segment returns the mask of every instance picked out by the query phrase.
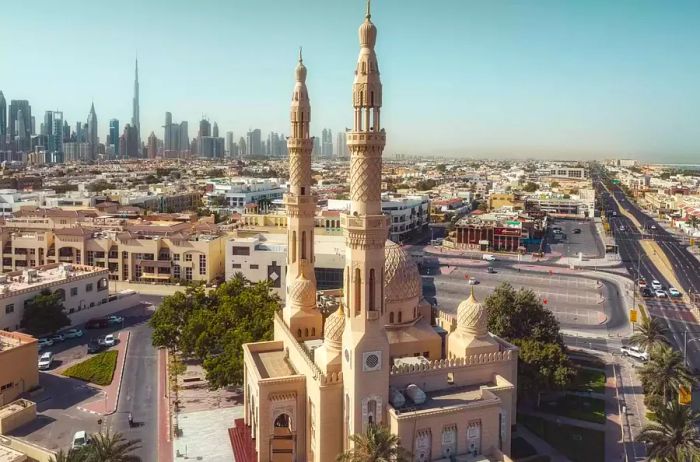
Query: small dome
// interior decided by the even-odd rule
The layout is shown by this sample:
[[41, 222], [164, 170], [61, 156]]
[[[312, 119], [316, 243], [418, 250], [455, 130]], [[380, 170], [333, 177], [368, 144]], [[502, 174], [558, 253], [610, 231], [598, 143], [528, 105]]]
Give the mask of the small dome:
[[300, 60], [295, 70], [296, 76], [296, 81], [303, 83], [305, 83], [306, 78], [307, 74], [307, 70], [301, 59]]
[[316, 295], [316, 284], [305, 276], [304, 274], [300, 274], [296, 279], [290, 288], [288, 301], [289, 300], [293, 303], [297, 303], [303, 305], [315, 305]]
[[342, 336], [345, 324], [345, 318], [342, 306], [342, 303], [338, 309], [327, 318], [324, 325], [324, 341], [340, 343], [342, 340]]
[[457, 329], [466, 334], [479, 338], [488, 335], [488, 312], [486, 307], [481, 303], [477, 301], [474, 295], [473, 286], [469, 298], [460, 303], [457, 310], [458, 320]]
[[385, 245], [385, 255], [384, 278], [385, 290], [384, 294], [387, 301], [392, 301], [405, 300], [411, 298], [418, 298], [421, 294], [421, 278], [416, 264], [410, 256], [397, 244], [391, 241], [387, 241]]
[[359, 28], [359, 42], [362, 47], [372, 48], [376, 45], [377, 30], [376, 26], [372, 22], [368, 13], [365, 20]]

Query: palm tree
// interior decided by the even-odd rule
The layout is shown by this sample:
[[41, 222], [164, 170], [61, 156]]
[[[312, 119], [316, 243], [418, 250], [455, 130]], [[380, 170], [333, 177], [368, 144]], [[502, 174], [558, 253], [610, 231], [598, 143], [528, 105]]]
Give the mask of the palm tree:
[[650, 354], [659, 346], [668, 344], [668, 329], [664, 326], [659, 318], [654, 318], [647, 316], [642, 321], [637, 332], [630, 337], [630, 343], [650, 353]]
[[87, 462], [90, 452], [91, 448], [87, 446], [79, 449], [71, 449], [67, 452], [60, 450], [49, 462]]
[[337, 456], [337, 462], [404, 462], [408, 460], [408, 452], [400, 446], [400, 440], [397, 436], [392, 434], [387, 427], [369, 424], [365, 434], [357, 434], [350, 436], [350, 440], [353, 444], [353, 448]]
[[653, 421], [644, 427], [636, 439], [647, 444], [647, 453], [651, 462], [688, 462], [700, 459], [700, 414], [694, 411], [688, 406], [682, 406], [674, 399], [665, 407], [658, 410], [653, 417]]
[[689, 388], [696, 383], [696, 379], [691, 373], [685, 365], [682, 354], [666, 345], [661, 345], [656, 348], [648, 363], [644, 366], [640, 372], [642, 380], [651, 388], [649, 391], [661, 395], [664, 399], [665, 403], [673, 399], [673, 392], [678, 392], [681, 386]]
[[128, 440], [120, 433], [111, 434], [108, 432], [104, 434], [100, 433], [92, 435], [90, 449], [87, 462], [139, 462], [140, 458], [132, 454], [133, 451], [140, 448], [140, 440]]

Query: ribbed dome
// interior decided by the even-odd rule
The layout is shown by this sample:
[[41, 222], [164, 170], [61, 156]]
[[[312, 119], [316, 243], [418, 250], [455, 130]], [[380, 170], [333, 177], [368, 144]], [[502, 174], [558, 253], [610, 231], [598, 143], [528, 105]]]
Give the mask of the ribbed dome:
[[316, 294], [316, 284], [312, 281], [306, 278], [304, 274], [300, 274], [291, 286], [289, 291], [288, 298], [292, 303], [297, 303], [303, 305], [315, 304]]
[[421, 294], [421, 280], [417, 265], [409, 255], [397, 244], [391, 241], [386, 241], [385, 248], [385, 264], [384, 268], [385, 288], [385, 300], [392, 301], [405, 300], [411, 298], [418, 298]]
[[296, 81], [303, 83], [305, 83], [306, 78], [307, 74], [307, 69], [303, 63], [301, 59], [300, 60], [295, 70], [296, 74]]
[[473, 286], [469, 298], [460, 303], [457, 310], [458, 320], [458, 324], [457, 329], [462, 333], [479, 338], [488, 335], [488, 312], [486, 307], [481, 303], [477, 301], [474, 295]]
[[342, 336], [345, 324], [345, 318], [342, 306], [341, 304], [338, 309], [327, 318], [324, 325], [324, 341], [339, 344], [342, 340]]

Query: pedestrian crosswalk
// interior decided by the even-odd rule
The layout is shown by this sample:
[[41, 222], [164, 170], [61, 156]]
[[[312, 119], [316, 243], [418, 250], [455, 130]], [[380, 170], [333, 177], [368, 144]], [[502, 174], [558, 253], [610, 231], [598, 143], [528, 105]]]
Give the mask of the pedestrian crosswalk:
[[671, 319], [682, 320], [691, 323], [695, 323], [696, 321], [692, 311], [692, 307], [682, 300], [666, 299], [653, 299], [646, 301], [647, 310], [651, 316], [665, 317]]

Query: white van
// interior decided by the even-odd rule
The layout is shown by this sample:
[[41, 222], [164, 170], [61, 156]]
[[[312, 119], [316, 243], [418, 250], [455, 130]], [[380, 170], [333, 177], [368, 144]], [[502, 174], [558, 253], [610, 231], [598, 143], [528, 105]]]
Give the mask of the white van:
[[494, 255], [490, 254], [483, 254], [482, 259], [488, 261], [495, 261], [496, 259], [496, 257]]

